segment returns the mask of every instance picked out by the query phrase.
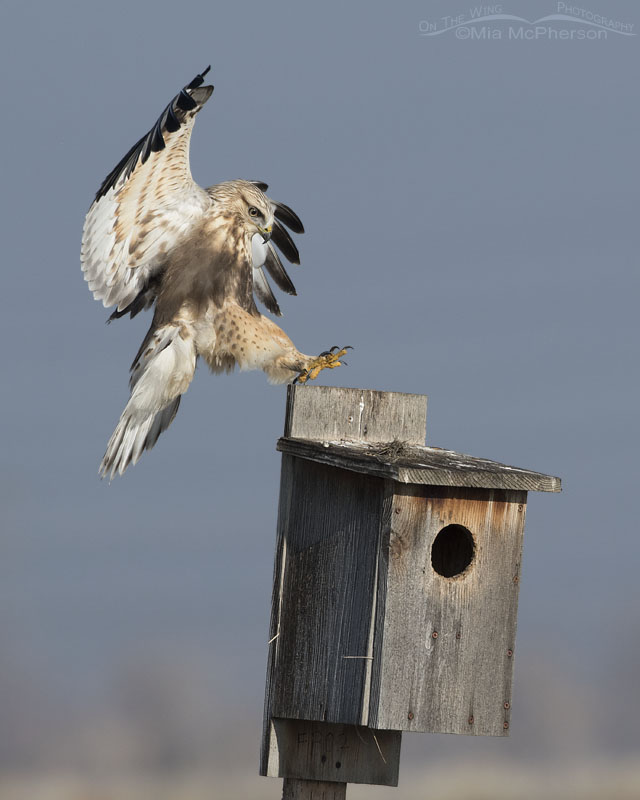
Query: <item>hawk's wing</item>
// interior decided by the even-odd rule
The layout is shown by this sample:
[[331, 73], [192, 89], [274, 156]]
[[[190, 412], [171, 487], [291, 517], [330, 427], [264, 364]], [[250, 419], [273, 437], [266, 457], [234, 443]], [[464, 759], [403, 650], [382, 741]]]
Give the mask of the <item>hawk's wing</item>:
[[95, 299], [102, 300], [104, 307], [117, 305], [117, 311], [126, 308], [137, 298], [142, 307], [149, 307], [155, 298], [155, 291], [151, 292], [147, 302], [145, 291], [153, 279], [163, 257], [204, 213], [211, 203], [208, 194], [193, 181], [189, 165], [189, 145], [196, 114], [210, 97], [214, 87], [202, 85], [208, 67], [189, 84], [170, 102], [151, 130], [136, 143], [103, 182], [89, 211], [84, 224], [81, 254], [82, 269]]
[[277, 316], [282, 316], [279, 306], [267, 279], [262, 268], [265, 267], [279, 288], [291, 295], [297, 294], [294, 286], [279, 257], [277, 252], [270, 241], [265, 243], [261, 235], [257, 233], [252, 240], [252, 246], [253, 288], [256, 295], [266, 308]]
[[[271, 241], [265, 243], [260, 235], [255, 235], [252, 240], [253, 289], [259, 300], [275, 315], [281, 316], [281, 312], [278, 304], [264, 273], [263, 266], [267, 270], [279, 288], [291, 295], [297, 295], [296, 290], [278, 255]], [[294, 233], [304, 233], [304, 227], [298, 215], [288, 206], [282, 203], [271, 200], [275, 218], [273, 229], [273, 239], [286, 257], [291, 263], [300, 264], [299, 252], [287, 230], [281, 223], [285, 223]], [[269, 187], [266, 183], [259, 181], [252, 181], [261, 191], [266, 192]]]

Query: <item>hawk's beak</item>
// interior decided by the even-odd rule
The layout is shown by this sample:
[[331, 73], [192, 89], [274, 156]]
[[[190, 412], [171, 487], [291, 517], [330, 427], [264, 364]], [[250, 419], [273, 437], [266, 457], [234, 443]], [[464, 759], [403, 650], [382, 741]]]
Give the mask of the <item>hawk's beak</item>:
[[262, 234], [264, 243], [267, 243], [271, 239], [272, 233], [272, 226], [270, 225], [265, 227], [258, 226], [258, 231]]

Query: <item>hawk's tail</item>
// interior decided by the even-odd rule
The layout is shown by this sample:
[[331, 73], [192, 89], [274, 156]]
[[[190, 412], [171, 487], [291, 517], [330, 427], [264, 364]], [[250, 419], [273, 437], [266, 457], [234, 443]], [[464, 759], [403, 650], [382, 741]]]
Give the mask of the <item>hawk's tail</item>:
[[101, 477], [109, 476], [111, 481], [116, 473], [122, 475], [129, 464], [136, 464], [145, 449], [149, 450], [154, 446], [160, 434], [168, 428], [176, 414], [180, 403], [180, 395], [174, 401], [161, 411], [155, 414], [149, 414], [143, 417], [128, 412], [129, 404], [125, 409], [110, 439], [99, 470]]
[[101, 477], [109, 476], [110, 481], [117, 474], [122, 475], [130, 464], [136, 464], [144, 451], [152, 448], [162, 432], [168, 428], [177, 412], [181, 396], [188, 387], [194, 374], [196, 358], [193, 340], [181, 324], [169, 324], [149, 333], [132, 367], [131, 386], [131, 396], [110, 439], [99, 469]]

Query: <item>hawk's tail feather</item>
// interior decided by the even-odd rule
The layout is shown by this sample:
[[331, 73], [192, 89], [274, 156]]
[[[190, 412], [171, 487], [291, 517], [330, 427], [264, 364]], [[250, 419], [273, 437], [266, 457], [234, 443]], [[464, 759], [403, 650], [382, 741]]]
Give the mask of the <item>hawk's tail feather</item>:
[[101, 477], [109, 476], [109, 481], [115, 477], [116, 473], [122, 475], [130, 464], [136, 464], [144, 451], [152, 449], [161, 433], [168, 428], [177, 413], [181, 397], [179, 396], [157, 414], [152, 413], [142, 418], [129, 412], [125, 409], [110, 439], [99, 470]]
[[144, 451], [152, 448], [162, 432], [168, 428], [177, 413], [181, 396], [187, 389], [193, 377], [196, 363], [195, 345], [189, 331], [183, 323], [176, 321], [157, 328], [151, 327], [133, 364], [130, 383], [131, 395], [109, 442], [99, 470], [102, 477], [108, 475], [110, 481], [117, 474], [122, 475], [130, 464], [136, 464]]

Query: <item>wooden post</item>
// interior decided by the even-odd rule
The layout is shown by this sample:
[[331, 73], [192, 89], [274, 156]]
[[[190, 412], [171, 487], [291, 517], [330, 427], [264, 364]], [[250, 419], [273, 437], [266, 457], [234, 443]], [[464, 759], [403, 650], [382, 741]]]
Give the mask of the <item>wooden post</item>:
[[283, 784], [283, 800], [345, 800], [346, 796], [346, 783], [304, 780], [285, 778]]
[[283, 452], [260, 774], [284, 778], [283, 800], [345, 800], [347, 782], [395, 786], [398, 781], [402, 730], [497, 736], [508, 736], [522, 540], [528, 491], [561, 491], [558, 478], [425, 445], [427, 400], [425, 396], [328, 387], [289, 386], [284, 436], [277, 446]]

